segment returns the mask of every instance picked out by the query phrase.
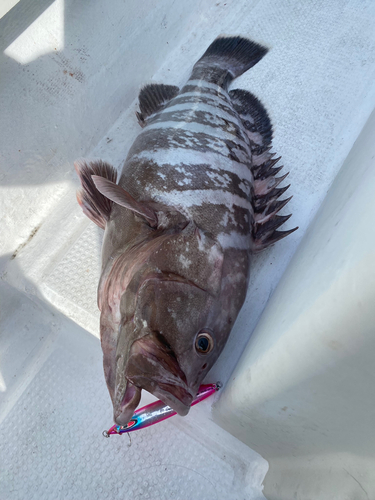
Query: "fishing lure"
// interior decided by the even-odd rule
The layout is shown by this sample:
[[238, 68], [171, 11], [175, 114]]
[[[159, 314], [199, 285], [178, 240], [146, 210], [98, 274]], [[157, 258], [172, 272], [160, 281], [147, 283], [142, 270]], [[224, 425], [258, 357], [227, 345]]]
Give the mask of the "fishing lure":
[[[145, 428], [160, 422], [177, 414], [170, 406], [165, 405], [162, 401], [158, 400], [156, 401], [137, 410], [136, 410], [131, 419], [127, 424], [122, 426], [118, 425], [114, 425], [107, 431], [103, 431], [103, 436], [107, 438], [114, 434], [122, 434]], [[222, 385], [219, 381], [215, 384], [201, 385], [195, 398], [191, 404], [191, 406], [195, 405], [207, 398], [220, 389]]]

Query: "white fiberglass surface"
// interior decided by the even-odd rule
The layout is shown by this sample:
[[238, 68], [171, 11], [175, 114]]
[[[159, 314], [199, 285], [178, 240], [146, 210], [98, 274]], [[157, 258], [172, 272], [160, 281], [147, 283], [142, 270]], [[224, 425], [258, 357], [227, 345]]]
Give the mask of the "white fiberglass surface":
[[[241, 498], [262, 499], [261, 482], [268, 468], [267, 463], [255, 452], [207, 419], [211, 402], [203, 402], [192, 410], [187, 418], [176, 417], [144, 430], [127, 435], [104, 438], [101, 432], [111, 426], [111, 406], [102, 375], [102, 357], [98, 340], [51, 306], [27, 298], [23, 293], [3, 284], [0, 295], [2, 307], [9, 312], [1, 322], [2, 341], [0, 355], [3, 383], [0, 395], [0, 499], [49, 499], [53, 498], [82, 499], [104, 498], [113, 499], [192, 499]], [[145, 396], [143, 404], [152, 399]]]
[[274, 150], [282, 156], [293, 197], [284, 213], [293, 212], [288, 228], [298, 225], [300, 230], [254, 258], [249, 294], [224, 352], [206, 380], [227, 382], [263, 309], [375, 104], [375, 38], [374, 31], [375, 7], [372, 1], [321, 2], [226, 1], [152, 2], [81, 2], [44, 0], [31, 5], [21, 0], [0, 19], [1, 116], [0, 215], [1, 328], [0, 336], [0, 498], [155, 498], [260, 499], [267, 462], [212, 422], [210, 399], [196, 406], [186, 418], [177, 417], [128, 437], [103, 438], [100, 432], [111, 425], [112, 410], [102, 371], [96, 291], [100, 268], [101, 231], [83, 216], [74, 197], [78, 184], [72, 164], [77, 157], [101, 157], [119, 168], [139, 129], [135, 114], [139, 86], [152, 81], [183, 86], [193, 64], [218, 34], [241, 34], [267, 45], [271, 52], [255, 67], [237, 80], [233, 86], [255, 92], [269, 111], [274, 127]]

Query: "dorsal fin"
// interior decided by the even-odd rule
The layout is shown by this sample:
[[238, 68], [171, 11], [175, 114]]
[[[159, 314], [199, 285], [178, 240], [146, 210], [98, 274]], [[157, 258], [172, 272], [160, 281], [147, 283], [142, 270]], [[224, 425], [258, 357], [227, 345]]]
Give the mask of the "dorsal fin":
[[127, 191], [117, 184], [103, 177], [96, 175], [92, 175], [92, 179], [98, 191], [108, 199], [140, 215], [144, 217], [152, 227], [157, 227], [157, 217], [153, 209], [149, 207], [146, 203], [137, 202]]
[[253, 252], [256, 253], [264, 249], [291, 234], [299, 228], [297, 227], [293, 228], [293, 229], [285, 231], [280, 231], [274, 230], [267, 233], [258, 238], [254, 238], [254, 243], [252, 249]]
[[257, 197], [259, 197], [267, 194], [270, 192], [282, 182], [289, 174], [289, 172], [279, 177], [274, 177], [276, 176], [271, 174], [268, 178], [256, 180], [254, 182], [254, 193], [255, 191]]
[[252, 147], [256, 148], [258, 151], [266, 148], [270, 145], [272, 138], [272, 125], [266, 109], [256, 96], [247, 91], [239, 89], [229, 91], [229, 93], [233, 106], [239, 115], [246, 130], [246, 132], [251, 142]]
[[[271, 245], [277, 241], [285, 237], [299, 228], [297, 227], [287, 231], [277, 231], [278, 228], [292, 216], [290, 215], [283, 216], [275, 215], [290, 201], [291, 197], [287, 199], [278, 201], [277, 199], [287, 190], [289, 186], [281, 188], [272, 187], [269, 191], [267, 185], [265, 190], [262, 189], [258, 194], [255, 192], [253, 203], [254, 209], [254, 221], [252, 233], [253, 243], [253, 252], [257, 252]], [[275, 182], [282, 181], [281, 177]]]
[[152, 115], [158, 112], [171, 100], [179, 94], [179, 87], [171, 85], [157, 84], [149, 84], [142, 88], [139, 94], [139, 101], [140, 112], [136, 113], [139, 123], [143, 128], [146, 124], [146, 119]]
[[91, 176], [96, 175], [106, 179], [112, 182], [116, 182], [117, 176], [116, 170], [109, 164], [100, 160], [93, 161], [77, 160], [74, 164], [77, 173], [81, 181], [82, 189], [77, 192], [77, 200], [81, 207], [85, 215], [101, 228], [104, 229], [110, 215], [112, 205], [112, 201], [100, 193], [95, 186]]

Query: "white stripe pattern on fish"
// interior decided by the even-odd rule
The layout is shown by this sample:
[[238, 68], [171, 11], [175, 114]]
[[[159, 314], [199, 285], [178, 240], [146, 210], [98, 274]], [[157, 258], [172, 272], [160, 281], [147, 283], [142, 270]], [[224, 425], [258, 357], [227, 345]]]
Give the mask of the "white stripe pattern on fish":
[[[217, 85], [206, 81], [193, 79], [189, 81], [177, 96], [147, 124], [130, 151], [127, 160], [129, 171], [143, 171], [143, 182], [139, 180], [141, 176], [131, 175], [139, 179], [131, 184], [132, 191], [145, 193], [156, 201], [173, 204], [198, 223], [203, 223], [198, 209], [204, 202], [206, 209], [210, 206], [221, 211], [220, 221], [224, 220], [227, 213], [228, 227], [226, 228], [220, 223], [209, 221], [204, 217], [206, 229], [215, 234], [227, 233], [226, 246], [230, 246], [230, 241], [237, 247], [236, 239], [228, 237], [229, 232], [233, 235], [236, 231], [242, 235], [249, 234], [253, 213], [251, 194], [254, 180], [251, 170], [251, 151], [249, 141], [237, 113], [232, 106], [228, 93]], [[129, 190], [129, 176], [126, 177], [126, 185]], [[251, 243], [250, 238], [245, 238], [249, 248]], [[235, 226], [235, 219], [242, 222]], [[234, 220], [232, 214], [238, 212]]]
[[[169, 129], [168, 134], [173, 137], [174, 131], [184, 130], [186, 137], [198, 138], [203, 135], [212, 137], [216, 143], [218, 139], [224, 139], [232, 141], [241, 148], [249, 155], [249, 160], [251, 157], [251, 150], [249, 144], [243, 140], [238, 138], [231, 130], [231, 123], [228, 122], [226, 131], [224, 131], [219, 128], [217, 123], [213, 122], [209, 125], [203, 124], [199, 121], [164, 121], [161, 114], [159, 120], [161, 121], [150, 123], [144, 130], [143, 134], [150, 132], [152, 130], [162, 131], [164, 129]], [[192, 113], [191, 118], [194, 117]]]
[[157, 163], [160, 167], [160, 171], [162, 172], [169, 167], [177, 168], [188, 165], [202, 165], [203, 169], [207, 164], [214, 170], [231, 172], [241, 180], [245, 180], [252, 184], [253, 182], [253, 174], [246, 164], [235, 161], [219, 153], [206, 152], [178, 147], [173, 150], [173, 163], [171, 162], [170, 149], [159, 149], [155, 151], [149, 151], [145, 150], [131, 157], [131, 161], [143, 160]]

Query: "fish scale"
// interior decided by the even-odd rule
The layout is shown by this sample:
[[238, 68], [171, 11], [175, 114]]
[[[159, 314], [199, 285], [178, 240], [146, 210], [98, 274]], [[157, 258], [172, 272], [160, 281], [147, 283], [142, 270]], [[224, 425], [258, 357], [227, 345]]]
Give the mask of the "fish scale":
[[[184, 88], [163, 110], [150, 120], [130, 151], [127, 159], [128, 167], [123, 173], [119, 183], [130, 187], [131, 178], [138, 179], [145, 170], [145, 164], [139, 163], [138, 142], [142, 144], [145, 134], [149, 141], [160, 140], [160, 135], [167, 137], [169, 147], [155, 145], [147, 159], [151, 162], [147, 166], [147, 182], [140, 187], [156, 200], [163, 203], [172, 203], [195, 221], [202, 228], [218, 236], [223, 234], [232, 235], [237, 232], [241, 235], [248, 235], [248, 247], [252, 246], [249, 222], [252, 218], [253, 210], [250, 197], [250, 188], [253, 183], [253, 177], [251, 171], [251, 154], [250, 143], [245, 132], [241, 132], [241, 122], [237, 112], [233, 108], [228, 93], [203, 80], [198, 85], [196, 80], [189, 80]], [[247, 163], [233, 161], [233, 155], [238, 149], [247, 155]], [[181, 143], [185, 139], [187, 146], [183, 162], [176, 162]], [[217, 139], [227, 140], [229, 144], [221, 143], [221, 157], [217, 158]], [[184, 98], [184, 109], [179, 111], [175, 117], [170, 115]], [[216, 222], [218, 217], [222, 222], [227, 212], [231, 224], [225, 226]], [[209, 163], [197, 160], [197, 156], [209, 152]], [[220, 172], [216, 178], [207, 179], [207, 173], [213, 170]], [[215, 218], [206, 215], [212, 211], [210, 205], [214, 206]], [[212, 104], [208, 105], [205, 99], [208, 91]], [[211, 120], [204, 120], [209, 107]], [[172, 142], [177, 130], [178, 130], [178, 142]], [[229, 175], [231, 182], [225, 182], [223, 175]], [[229, 244], [236, 244], [237, 238], [230, 238]], [[162, 160], [158, 160], [159, 150], [163, 151]], [[244, 238], [241, 238], [240, 248], [244, 248]], [[201, 204], [205, 205], [202, 215]], [[179, 167], [179, 175], [175, 175]], [[193, 190], [192, 183], [197, 186]], [[222, 106], [226, 108], [224, 113]]]
[[98, 291], [98, 301], [101, 312], [101, 339], [105, 377], [113, 405], [115, 422], [120, 425], [127, 424], [139, 402], [142, 389], [149, 391], [180, 415], [187, 413], [204, 378], [221, 353], [246, 296], [252, 253], [261, 250], [295, 230], [276, 231], [290, 217], [277, 215], [289, 200], [278, 199], [288, 187], [277, 187], [286, 176], [276, 177], [279, 169], [271, 151], [272, 127], [266, 110], [257, 98], [245, 90], [228, 90], [232, 81], [260, 61], [268, 50], [260, 45], [240, 37], [218, 37], [194, 65], [189, 81], [180, 89], [174, 85], [150, 84], [140, 90], [137, 117], [142, 130], [129, 150], [119, 180], [113, 167], [102, 161], [80, 161], [75, 164], [83, 186], [77, 197], [86, 215], [105, 230], [102, 253], [102, 271]]

